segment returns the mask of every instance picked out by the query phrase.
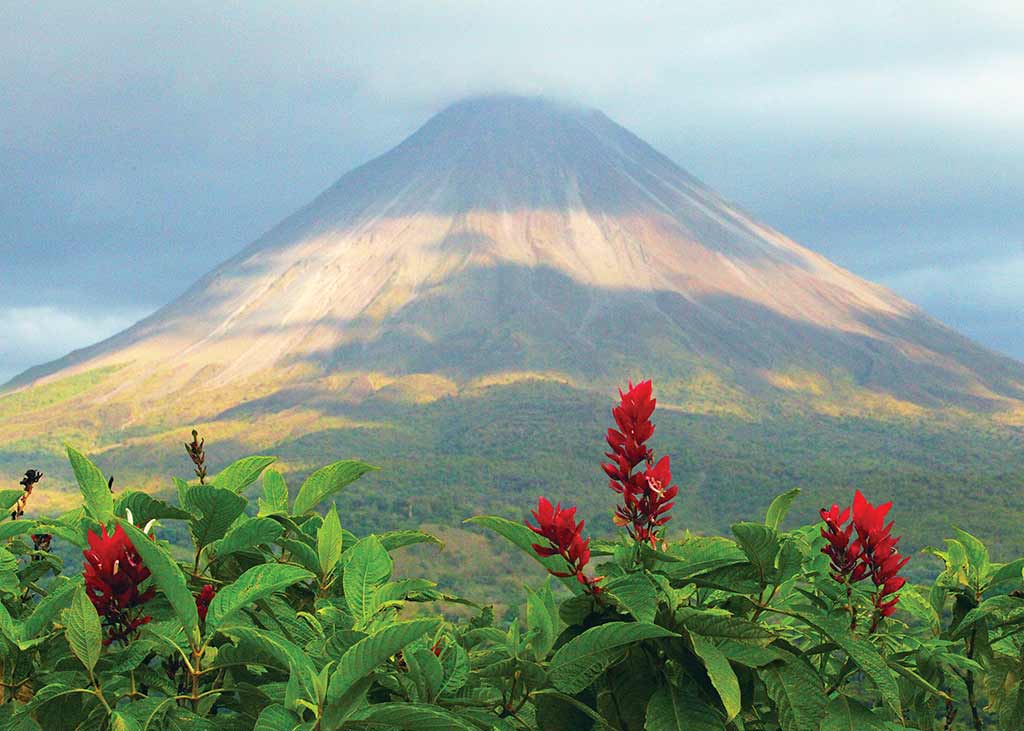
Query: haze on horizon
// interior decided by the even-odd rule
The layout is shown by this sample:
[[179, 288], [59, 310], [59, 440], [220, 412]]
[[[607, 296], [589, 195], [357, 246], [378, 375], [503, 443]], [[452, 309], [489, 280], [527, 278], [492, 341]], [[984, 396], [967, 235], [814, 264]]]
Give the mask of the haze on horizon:
[[0, 95], [7, 100], [0, 121], [0, 255], [4, 260], [0, 304], [0, 379], [112, 333], [176, 297], [212, 266], [235, 253], [353, 167], [390, 148], [453, 99], [486, 91], [534, 93], [596, 106], [765, 222], [867, 279], [881, 282], [987, 347], [1024, 359], [1024, 226], [1020, 212], [1024, 173], [1024, 145], [1021, 141], [1024, 11], [1010, 3], [914, 12], [878, 4], [853, 14], [837, 5], [789, 5], [766, 14], [754, 4], [713, 11], [662, 7], [522, 4], [482, 12], [467, 2], [429, 9], [393, 2], [389, 12], [341, 2], [297, 11], [284, 2], [216, 9], [188, 3], [144, 12], [122, 4], [7, 2], [0, 9]]

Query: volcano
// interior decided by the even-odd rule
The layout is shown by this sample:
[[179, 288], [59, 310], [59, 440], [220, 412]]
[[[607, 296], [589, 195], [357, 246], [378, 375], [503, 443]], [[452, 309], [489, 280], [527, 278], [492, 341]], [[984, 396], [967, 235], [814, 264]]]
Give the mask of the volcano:
[[[483, 490], [500, 491], [492, 465], [517, 462], [522, 450], [595, 451], [609, 390], [629, 378], [653, 377], [663, 406], [698, 431], [711, 420], [727, 433], [782, 419], [804, 419], [802, 435], [822, 433], [822, 419], [844, 436], [856, 430], [895, 429], [927, 453], [932, 424], [956, 418], [980, 433], [1020, 424], [1024, 410], [1024, 365], [972, 343], [881, 286], [867, 282], [760, 223], [599, 111], [542, 99], [491, 95], [457, 103], [440, 112], [396, 148], [346, 174], [325, 192], [150, 317], [103, 342], [25, 372], [6, 385], [0, 404], [0, 432], [10, 464], [34, 458], [43, 437], [89, 438], [100, 457], [129, 470], [163, 466], [159, 440], [178, 450], [178, 431], [197, 423], [222, 439], [225, 451], [275, 447], [300, 471], [314, 460], [314, 451], [373, 453], [372, 444], [387, 442], [396, 487], [415, 474], [435, 502], [469, 479], [468, 455], [490, 455]], [[583, 431], [576, 442], [537, 444], [532, 430], [570, 412]], [[796, 466], [792, 477], [827, 492], [839, 480]], [[443, 478], [410, 471], [423, 453], [440, 455]], [[853, 451], [879, 448], [875, 437], [848, 444]], [[704, 485], [709, 471], [693, 466], [693, 478]], [[499, 424], [490, 438], [481, 424]], [[750, 449], [729, 459], [752, 460]]]
[[113, 338], [17, 377], [9, 386], [36, 384], [97, 367], [124, 365], [117, 380], [123, 392], [146, 386], [147, 397], [163, 398], [185, 386], [222, 387], [270, 369], [306, 364], [321, 372], [432, 373], [458, 383], [500, 371], [557, 371], [573, 377], [618, 381], [625, 372], [678, 373], [689, 367], [714, 372], [761, 396], [785, 382], [780, 373], [842, 373], [858, 386], [920, 405], [953, 404], [987, 410], [1024, 398], [1024, 366], [975, 346], [883, 288], [866, 282], [754, 220], [600, 112], [530, 98], [494, 97], [460, 102], [439, 113], [397, 148], [342, 177], [335, 185], [156, 314]]

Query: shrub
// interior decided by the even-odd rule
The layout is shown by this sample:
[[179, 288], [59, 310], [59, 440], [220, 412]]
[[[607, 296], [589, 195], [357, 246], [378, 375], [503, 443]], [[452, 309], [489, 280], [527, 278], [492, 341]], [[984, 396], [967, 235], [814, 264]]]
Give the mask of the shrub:
[[[498, 628], [489, 609], [441, 591], [428, 579], [393, 577], [392, 551], [436, 539], [423, 532], [403, 530], [359, 537], [344, 527], [335, 507], [318, 507], [374, 467], [354, 460], [337, 462], [310, 474], [293, 497], [270, 457], [247, 457], [208, 479], [203, 444], [196, 434], [186, 448], [197, 480], [176, 480], [176, 505], [135, 490], [115, 494], [99, 469], [72, 448], [67, 451], [84, 499], [81, 508], [55, 519], [25, 517], [26, 502], [42, 475], [30, 471], [19, 490], [0, 492], [12, 518], [0, 525], [0, 727], [14, 729], [218, 729], [562, 729], [796, 731], [1024, 728], [1024, 601], [1021, 560], [997, 565], [976, 538], [960, 530], [936, 554], [946, 566], [930, 588], [907, 585], [888, 504], [874, 505], [858, 491], [849, 506], [832, 505], [810, 526], [782, 528], [797, 490], [776, 497], [763, 521], [734, 524], [731, 537], [690, 535], [669, 543], [664, 535], [677, 492], [668, 456], [656, 457], [650, 446], [656, 404], [648, 381], [620, 393], [603, 468], [619, 500], [614, 521], [625, 530], [616, 541], [588, 538], [575, 509], [542, 497], [527, 524], [496, 516], [477, 516], [468, 522], [491, 529], [533, 557], [553, 576], [527, 591], [522, 619]], [[187, 527], [191, 546], [172, 545], [160, 538], [176, 521]], [[475, 607], [471, 621], [446, 620], [445, 602]], [[259, 479], [263, 490], [253, 508], [244, 496]], [[56, 547], [77, 546], [67, 571]]]

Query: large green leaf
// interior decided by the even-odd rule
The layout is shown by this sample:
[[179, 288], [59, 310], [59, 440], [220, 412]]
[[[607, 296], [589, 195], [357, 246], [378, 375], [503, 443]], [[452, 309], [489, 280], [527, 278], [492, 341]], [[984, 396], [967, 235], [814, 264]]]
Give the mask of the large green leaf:
[[317, 672], [312, 662], [304, 650], [289, 640], [273, 632], [245, 626], [229, 626], [222, 629], [222, 633], [237, 643], [246, 644], [254, 648], [258, 655], [267, 658], [266, 662], [288, 669], [289, 680], [284, 704], [290, 711], [298, 707], [297, 700], [301, 698], [314, 702], [317, 700], [315, 690]]
[[174, 519], [187, 520], [191, 518], [191, 514], [182, 509], [155, 498], [144, 492], [131, 490], [123, 492], [118, 496], [114, 512], [120, 517], [127, 517], [127, 512], [131, 512], [132, 522], [139, 527], [145, 527], [150, 520]]
[[663, 687], [655, 691], [648, 703], [644, 731], [725, 731], [725, 725], [721, 716], [713, 707], [698, 697], [691, 688]]
[[741, 522], [731, 526], [733, 532], [736, 537], [741, 549], [750, 561], [758, 570], [762, 578], [769, 576], [772, 572], [779, 549], [779, 542], [777, 532], [774, 528], [757, 523]]
[[176, 562], [167, 551], [139, 529], [125, 520], [118, 520], [120, 524], [128, 535], [142, 559], [145, 566], [150, 570], [153, 580], [165, 596], [181, 623], [192, 648], [198, 648], [200, 640], [199, 631], [199, 619], [194, 596], [189, 590], [184, 575]]
[[734, 541], [718, 536], [692, 536], [681, 544], [671, 547], [670, 554], [678, 560], [660, 569], [672, 578], [679, 580], [693, 577], [728, 566], [745, 563], [747, 558]]
[[73, 652], [91, 674], [99, 659], [102, 648], [102, 632], [99, 618], [95, 608], [89, 599], [83, 587], [76, 591], [70, 607], [63, 612], [66, 639]]
[[207, 551], [219, 559], [229, 554], [250, 549], [260, 545], [274, 543], [283, 533], [283, 528], [280, 523], [270, 518], [263, 517], [244, 520], [229, 531], [225, 537], [212, 543], [207, 547]]
[[341, 559], [343, 544], [343, 536], [336, 506], [332, 505], [318, 531], [317, 536], [317, 549], [320, 568], [323, 576], [329, 575]]
[[24, 493], [24, 491], [20, 489], [7, 489], [5, 490], [0, 490], [0, 512], [10, 512], [16, 502], [21, 498]]
[[236, 519], [244, 511], [246, 499], [229, 490], [209, 485], [191, 486], [184, 495], [184, 505], [193, 515], [189, 525], [196, 549], [200, 550], [214, 541], [223, 538]]
[[341, 698], [348, 689], [409, 644], [435, 631], [440, 623], [438, 619], [416, 619], [393, 624], [368, 637], [363, 638], [346, 650], [331, 677], [328, 688], [327, 701], [331, 703]]
[[742, 640], [769, 640], [775, 637], [773, 633], [761, 625], [733, 614], [725, 610], [717, 609], [702, 610], [686, 607], [682, 607], [676, 611], [676, 619], [684, 624], [691, 633], [695, 633], [708, 637], [712, 637]]
[[528, 643], [538, 661], [544, 660], [553, 647], [558, 637], [559, 621], [557, 606], [548, 581], [541, 590], [535, 591], [527, 587], [527, 617]]
[[408, 546], [423, 543], [432, 543], [443, 549], [445, 544], [436, 537], [428, 533], [417, 530], [397, 530], [384, 533], [379, 536], [382, 544], [389, 552]]
[[770, 505], [767, 511], [765, 521], [765, 525], [775, 530], [779, 529], [783, 521], [788, 513], [793, 501], [800, 494], [800, 488], [794, 488], [777, 496]]
[[378, 467], [355, 460], [343, 460], [324, 467], [311, 474], [302, 485], [295, 499], [293, 506], [293, 514], [300, 515], [313, 509], [324, 500], [369, 472], [379, 470]]
[[374, 599], [378, 588], [390, 578], [394, 563], [377, 536], [371, 535], [361, 540], [344, 554], [344, 572], [342, 581], [347, 604], [354, 619], [356, 628], [360, 628], [375, 612], [377, 608]]
[[549, 669], [549, 678], [556, 689], [569, 694], [577, 694], [587, 687], [620, 656], [619, 649], [644, 640], [679, 636], [672, 632], [655, 624], [627, 622], [610, 622], [587, 630], [564, 645], [553, 656]]
[[741, 694], [738, 679], [725, 654], [710, 640], [696, 633], [690, 633], [690, 637], [694, 651], [700, 658], [705, 667], [708, 676], [719, 695], [726, 713], [726, 720], [730, 721], [739, 713], [741, 706]]
[[102, 472], [89, 460], [70, 446], [67, 446], [67, 453], [74, 474], [83, 496], [85, 509], [96, 522], [106, 525], [113, 515], [114, 500], [109, 488], [108, 483]]
[[233, 613], [265, 597], [305, 580], [313, 578], [311, 573], [302, 568], [285, 564], [270, 563], [257, 565], [243, 573], [239, 578], [219, 591], [211, 602], [206, 619], [206, 629], [211, 632]]
[[279, 705], [271, 705], [263, 709], [256, 721], [253, 731], [296, 731], [304, 725], [292, 712]]
[[759, 672], [769, 696], [775, 702], [782, 731], [819, 731], [828, 701], [820, 678], [806, 662], [791, 655], [788, 661], [775, 662], [763, 668]]
[[239, 494], [259, 478], [262, 473], [277, 458], [266, 456], [249, 456], [241, 459], [233, 463], [216, 475], [209, 483], [215, 486]]
[[288, 489], [284, 479], [278, 471], [268, 469], [263, 474], [263, 493], [258, 502], [258, 515], [263, 516], [278, 513], [287, 515], [289, 498]]
[[820, 629], [847, 654], [874, 684], [884, 703], [898, 719], [902, 718], [902, 712], [899, 685], [886, 663], [875, 647], [870, 641], [853, 637], [848, 627], [844, 624], [830, 618], [812, 619], [804, 619]]
[[351, 714], [345, 721], [345, 728], [383, 728], [416, 731], [479, 731], [477, 726], [437, 706], [408, 703], [382, 703], [368, 706]]
[[[547, 569], [562, 572], [566, 571], [566, 561], [556, 556], [542, 557], [537, 554], [532, 545], [543, 541], [524, 524], [512, 521], [502, 517], [485, 515], [469, 518], [465, 522], [485, 527], [499, 534], [517, 546]], [[559, 579], [573, 594], [580, 594], [583, 590], [578, 581], [571, 577]]]
[[604, 594], [614, 601], [620, 608], [641, 622], [653, 622], [657, 611], [657, 593], [650, 579], [644, 573], [633, 573], [610, 580], [604, 584], [605, 590]]
[[61, 610], [69, 605], [77, 588], [82, 585], [77, 582], [64, 579], [55, 579], [49, 589], [49, 593], [39, 601], [28, 618], [26, 618], [20, 626], [19, 634], [21, 638], [20, 644], [29, 643], [43, 630], [51, 631], [51, 622]]

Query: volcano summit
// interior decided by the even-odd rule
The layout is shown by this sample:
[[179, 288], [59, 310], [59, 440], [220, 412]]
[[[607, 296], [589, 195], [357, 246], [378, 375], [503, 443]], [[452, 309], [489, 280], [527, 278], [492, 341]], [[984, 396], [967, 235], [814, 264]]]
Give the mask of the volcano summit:
[[[724, 463], [710, 470], [694, 448], [690, 467], [693, 506], [741, 478], [755, 501], [769, 500], [768, 490], [800, 482], [818, 497], [853, 479], [817, 462], [819, 455], [841, 447], [869, 482], [910, 471], [922, 495], [940, 489], [931, 476], [942, 473], [944, 491], [976, 489], [964, 430], [1004, 442], [1024, 420], [1024, 365], [981, 348], [878, 285], [863, 280], [748, 216], [601, 112], [529, 97], [496, 96], [464, 100], [437, 114], [399, 146], [343, 176], [336, 184], [155, 314], [106, 341], [25, 372], [6, 385], [0, 411], [0, 461], [15, 465], [92, 431], [103, 435], [92, 445], [101, 462], [125, 473], [166, 464], [193, 423], [228, 453], [256, 447], [281, 454], [295, 470], [349, 454], [383, 461], [396, 510], [413, 521], [438, 515], [467, 487], [493, 497], [543, 479], [523, 474], [525, 454], [542, 461], [569, 485], [601, 484], [590, 460], [610, 388], [630, 377], [654, 377], [660, 403], [678, 415], [661, 436], [719, 451]], [[779, 471], [774, 439], [796, 439], [804, 459], [791, 456]], [[996, 494], [1022, 487], [1002, 473]], [[952, 449], [937, 456], [931, 447], [948, 439]]]

